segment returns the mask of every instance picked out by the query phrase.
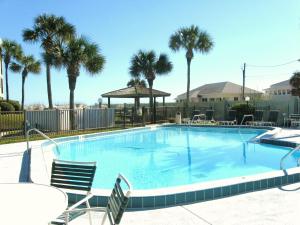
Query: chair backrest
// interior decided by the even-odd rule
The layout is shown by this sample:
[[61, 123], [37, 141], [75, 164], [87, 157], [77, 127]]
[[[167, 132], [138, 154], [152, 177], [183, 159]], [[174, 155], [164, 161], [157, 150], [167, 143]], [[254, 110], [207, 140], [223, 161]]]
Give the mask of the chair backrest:
[[279, 110], [271, 110], [269, 114], [268, 122], [272, 122], [277, 123], [279, 112]]
[[77, 190], [90, 191], [91, 189], [96, 169], [96, 162], [78, 162], [72, 161], [54, 160], [52, 164], [51, 182], [50, 183], [51, 185], [59, 188], [72, 189]]
[[291, 119], [296, 120], [300, 120], [300, 114], [290, 114], [289, 117]]
[[[114, 187], [110, 196], [108, 200], [108, 204], [106, 208], [108, 217], [111, 225], [119, 224], [126, 208], [127, 208], [128, 203], [129, 199], [132, 189], [130, 184], [125, 177], [120, 174], [116, 180]], [[125, 195], [121, 186], [121, 181], [123, 180], [127, 185], [128, 189], [126, 194]]]
[[192, 114], [191, 115], [191, 119], [193, 119], [195, 115], [197, 115], [201, 114], [201, 111], [199, 110], [193, 110]]
[[236, 116], [237, 112], [236, 110], [229, 110], [228, 113], [228, 120], [230, 121], [232, 121], [236, 120]]
[[262, 110], [255, 110], [254, 115], [254, 121], [262, 121], [263, 119], [263, 115], [264, 111]]
[[206, 120], [213, 120], [214, 110], [206, 110], [205, 114], [206, 116]]

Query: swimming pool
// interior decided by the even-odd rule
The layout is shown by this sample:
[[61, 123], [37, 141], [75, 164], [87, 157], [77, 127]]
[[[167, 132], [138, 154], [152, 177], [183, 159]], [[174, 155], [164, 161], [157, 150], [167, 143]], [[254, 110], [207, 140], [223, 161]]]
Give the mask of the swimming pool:
[[[224, 179], [258, 174], [278, 170], [280, 165], [280, 159], [291, 149], [272, 145], [260, 144], [253, 141], [255, 137], [262, 134], [268, 130], [261, 129], [249, 129], [210, 127], [172, 126], [162, 126], [153, 129], [149, 128], [97, 136], [94, 135], [86, 138], [80, 138], [73, 141], [61, 142], [59, 145], [59, 153], [55, 151], [56, 157], [63, 160], [82, 161], [97, 161], [98, 166], [93, 187], [103, 189], [110, 189], [118, 173], [125, 175], [131, 182], [135, 190], [144, 190], [174, 187]], [[285, 163], [285, 168], [295, 167], [300, 154], [295, 152]]]

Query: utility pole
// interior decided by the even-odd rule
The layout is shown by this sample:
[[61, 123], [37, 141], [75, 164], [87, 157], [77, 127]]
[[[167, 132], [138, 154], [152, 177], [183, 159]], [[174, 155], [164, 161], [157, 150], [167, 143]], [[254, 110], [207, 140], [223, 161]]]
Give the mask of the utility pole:
[[246, 64], [245, 62], [242, 70], [243, 72], [243, 80], [242, 95], [242, 99], [245, 100], [245, 76]]

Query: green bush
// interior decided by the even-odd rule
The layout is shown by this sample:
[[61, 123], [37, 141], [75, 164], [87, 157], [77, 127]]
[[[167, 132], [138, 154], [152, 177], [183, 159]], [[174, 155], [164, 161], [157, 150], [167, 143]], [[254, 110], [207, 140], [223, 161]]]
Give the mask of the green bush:
[[20, 111], [21, 110], [21, 106], [19, 102], [17, 101], [11, 100], [7, 101], [12, 105], [13, 105], [13, 106], [15, 109], [15, 111]]
[[[249, 104], [247, 104], [241, 103], [243, 104], [239, 104], [235, 105], [230, 109], [238, 111], [237, 112], [237, 120], [238, 124], [240, 124], [244, 115], [249, 114], [254, 114], [255, 108], [255, 107]], [[245, 118], [245, 122], [251, 120], [251, 118]]]
[[15, 111], [15, 109], [13, 105], [7, 102], [3, 101], [1, 103], [0, 101], [0, 105], [1, 111]]

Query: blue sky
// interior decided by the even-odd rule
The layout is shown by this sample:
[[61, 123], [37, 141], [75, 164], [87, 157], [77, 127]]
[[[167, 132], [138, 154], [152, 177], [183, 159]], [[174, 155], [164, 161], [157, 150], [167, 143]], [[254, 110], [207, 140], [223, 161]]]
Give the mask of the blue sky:
[[[129, 0], [119, 0], [115, 1], [103, 0], [66, 0], [62, 1], [56, 0], [0, 0], [0, 19], [1, 23], [0, 37], [15, 40], [22, 44], [26, 54], [33, 54], [39, 59], [41, 50], [38, 44], [23, 43], [21, 35], [23, 29], [33, 27], [33, 18], [42, 13], [49, 13], [65, 17], [67, 21], [75, 25], [79, 35], [83, 34], [93, 41], [99, 44], [107, 62], [102, 73], [97, 76], [91, 77], [83, 69], [77, 82], [75, 93], [75, 102], [91, 104], [95, 103], [101, 94], [124, 87], [130, 78], [128, 71], [130, 58], [140, 49], [145, 50], [155, 50], [157, 54], [164, 53], [168, 54], [174, 66], [173, 71], [169, 75], [158, 77], [154, 82], [154, 88], [168, 92], [172, 94], [166, 101], [173, 101], [176, 96], [186, 91], [186, 63], [184, 51], [174, 53], [168, 47], [169, 36], [179, 28], [193, 24], [206, 31], [213, 37], [215, 45], [212, 51], [206, 55], [196, 54], [192, 62], [191, 71], [191, 89], [207, 83], [226, 81], [242, 84], [242, 74], [241, 67], [244, 62], [254, 65], [274, 65], [300, 58], [300, 0], [256, 0], [248, 1], [228, 0], [224, 1], [210, 0], [151, 0], [147, 1]], [[299, 70], [300, 63], [293, 63], [282, 67], [264, 68], [247, 67], [246, 74], [246, 86], [260, 90], [267, 88], [270, 84], [288, 79], [294, 71]], [[40, 75], [34, 75], [30, 74], [26, 82], [26, 93], [25, 104], [40, 103], [47, 104], [46, 81], [44, 66]], [[65, 70], [59, 70], [52, 69], [52, 80], [53, 102], [61, 104], [69, 102], [69, 94], [67, 78]], [[10, 72], [10, 95], [12, 99], [21, 100], [21, 75]], [[123, 101], [115, 99], [111, 103], [118, 103]]]

